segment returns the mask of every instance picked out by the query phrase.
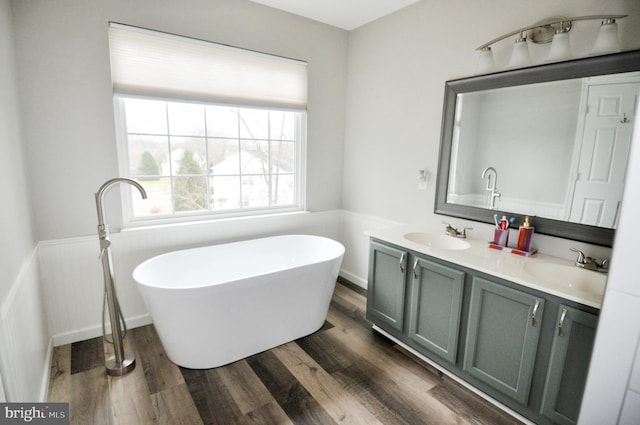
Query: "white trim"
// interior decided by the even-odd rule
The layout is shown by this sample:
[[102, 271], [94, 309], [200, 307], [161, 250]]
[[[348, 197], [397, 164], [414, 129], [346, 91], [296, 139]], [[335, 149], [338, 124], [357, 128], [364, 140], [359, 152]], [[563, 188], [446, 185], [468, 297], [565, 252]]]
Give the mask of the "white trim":
[[96, 232], [96, 235], [91, 235], [67, 238], [62, 239], [44, 240], [37, 243], [38, 249], [42, 247], [56, 246], [69, 245], [80, 243], [85, 243], [91, 241], [96, 241], [96, 257], [99, 252], [98, 237]]
[[379, 216], [372, 215], [346, 210], [340, 210], [342, 215], [348, 217], [352, 218], [356, 218], [364, 222], [375, 223], [379, 227], [385, 227], [400, 226], [408, 223], [406, 223], [384, 218]]
[[0, 318], [4, 321], [6, 312], [15, 300], [18, 290], [19, 292], [21, 282], [23, 282], [33, 264], [36, 263], [38, 245], [36, 245], [31, 252], [23, 262], [17, 274], [13, 280], [6, 297], [0, 306]]
[[348, 271], [343, 268], [341, 268], [339, 275], [350, 282], [366, 290], [368, 286], [368, 280], [364, 279], [357, 275]]
[[[236, 215], [222, 216], [204, 216], [197, 220], [185, 220], [181, 219], [171, 220], [141, 221], [135, 221], [124, 227], [118, 232], [111, 231], [111, 233], [125, 233], [153, 229], [168, 229], [178, 227], [203, 225], [201, 226], [211, 225], [215, 225], [223, 223], [231, 224], [237, 222], [274, 218], [275, 219], [286, 216], [308, 215], [312, 212], [301, 210], [294, 210], [292, 211], [280, 211], [269, 214]], [[316, 215], [321, 213], [312, 213]]]
[[48, 398], [49, 382], [50, 384], [51, 367], [53, 359], [53, 353], [54, 345], [53, 340], [50, 336], [47, 349], [48, 355], [45, 362], [39, 395], [39, 402], [46, 402]]
[[[57, 334], [52, 336], [52, 346], [60, 346], [97, 337], [102, 336], [102, 326], [93, 326], [85, 328]], [[132, 329], [153, 323], [149, 314], [144, 314], [129, 318], [125, 320], [128, 329]], [[109, 325], [106, 326], [107, 332], [110, 331]]]

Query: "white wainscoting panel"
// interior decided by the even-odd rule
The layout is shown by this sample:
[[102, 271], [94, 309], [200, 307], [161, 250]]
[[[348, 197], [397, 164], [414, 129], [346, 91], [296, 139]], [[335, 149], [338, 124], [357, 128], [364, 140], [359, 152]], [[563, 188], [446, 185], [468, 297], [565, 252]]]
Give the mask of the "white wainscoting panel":
[[378, 217], [347, 211], [342, 211], [342, 230], [341, 241], [345, 246], [346, 250], [342, 265], [341, 276], [363, 288], [367, 289], [368, 267], [369, 238], [364, 232], [388, 227], [403, 224]]
[[6, 397], [4, 392], [4, 388], [2, 376], [2, 374], [0, 371], [0, 403], [6, 402]]
[[35, 248], [33, 253], [26, 258], [6, 298], [0, 306], [0, 366], [6, 400], [11, 402], [26, 401], [24, 402], [44, 401], [46, 394], [48, 383], [52, 346], [47, 325], [47, 318], [45, 314], [45, 302], [39, 279], [38, 263], [36, 260], [37, 252]]
[[[324, 236], [340, 241], [341, 210], [314, 213], [298, 213], [271, 215], [266, 216], [129, 229], [110, 235], [112, 257], [115, 271], [116, 291], [127, 326], [131, 328], [150, 323], [150, 319], [132, 276], [133, 270], [139, 263], [156, 255], [176, 250], [281, 234], [303, 233]], [[95, 236], [40, 242], [39, 255], [43, 286], [45, 291], [51, 333], [54, 345], [61, 345], [102, 335], [101, 319], [104, 288], [101, 263], [98, 259], [99, 243], [97, 233]]]

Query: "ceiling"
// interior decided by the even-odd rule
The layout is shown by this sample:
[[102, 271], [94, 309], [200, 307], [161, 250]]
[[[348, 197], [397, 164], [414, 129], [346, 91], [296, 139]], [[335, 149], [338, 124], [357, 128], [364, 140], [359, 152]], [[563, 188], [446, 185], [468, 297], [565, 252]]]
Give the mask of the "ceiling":
[[351, 30], [417, 2], [421, 0], [251, 0], [251, 1], [305, 17], [347, 30]]

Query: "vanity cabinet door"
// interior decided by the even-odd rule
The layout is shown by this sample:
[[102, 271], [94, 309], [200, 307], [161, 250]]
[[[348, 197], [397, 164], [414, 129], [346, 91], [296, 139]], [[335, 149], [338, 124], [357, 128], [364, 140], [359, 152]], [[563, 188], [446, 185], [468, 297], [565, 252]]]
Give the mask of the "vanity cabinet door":
[[370, 248], [369, 269], [367, 299], [367, 318], [375, 324], [384, 325], [399, 332], [404, 332], [404, 316], [405, 282], [407, 262], [407, 252], [371, 241]]
[[543, 315], [544, 299], [477, 277], [473, 278], [472, 291], [463, 367], [465, 371], [489, 386], [510, 397], [523, 405], [527, 405], [541, 326], [539, 322]]
[[457, 351], [465, 273], [461, 271], [418, 257], [412, 257], [411, 261], [412, 267], [409, 272], [411, 281], [409, 323], [409, 338], [421, 347], [455, 365]]
[[556, 331], [553, 341], [543, 396], [541, 413], [555, 423], [563, 425], [576, 424], [583, 394], [596, 331], [598, 316], [564, 305], [560, 305], [558, 312]]

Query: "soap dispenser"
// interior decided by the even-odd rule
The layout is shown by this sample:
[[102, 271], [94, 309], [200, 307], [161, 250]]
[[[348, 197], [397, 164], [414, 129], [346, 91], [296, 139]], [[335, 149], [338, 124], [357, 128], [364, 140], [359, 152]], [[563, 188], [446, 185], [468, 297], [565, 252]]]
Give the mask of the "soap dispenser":
[[517, 247], [518, 250], [529, 252], [531, 248], [532, 237], [534, 232], [534, 228], [530, 224], [529, 217], [526, 215], [523, 225], [519, 227]]

